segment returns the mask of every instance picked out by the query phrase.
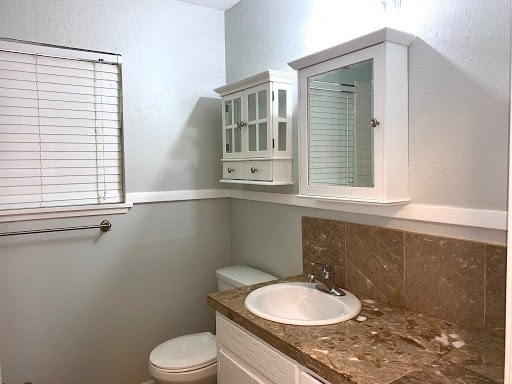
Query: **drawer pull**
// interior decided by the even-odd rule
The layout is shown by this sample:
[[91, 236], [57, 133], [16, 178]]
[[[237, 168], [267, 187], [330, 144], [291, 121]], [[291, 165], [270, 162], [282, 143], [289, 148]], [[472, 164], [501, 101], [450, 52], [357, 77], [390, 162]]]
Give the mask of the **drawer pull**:
[[235, 169], [230, 167], [228, 167], [227, 170], [228, 173], [231, 173], [235, 171]]
[[253, 174], [257, 172], [257, 169], [255, 167], [251, 167], [250, 172]]

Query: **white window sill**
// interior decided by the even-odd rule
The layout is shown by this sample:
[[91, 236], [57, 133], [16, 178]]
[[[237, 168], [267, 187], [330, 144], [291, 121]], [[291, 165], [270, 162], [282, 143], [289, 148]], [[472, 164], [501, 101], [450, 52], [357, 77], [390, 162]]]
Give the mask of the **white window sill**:
[[62, 218], [77, 217], [94, 216], [120, 214], [125, 214], [133, 205], [133, 203], [118, 203], [120, 204], [96, 205], [65, 207], [42, 208], [28, 209], [10, 210], [0, 211], [0, 222], [10, 222], [36, 220]]

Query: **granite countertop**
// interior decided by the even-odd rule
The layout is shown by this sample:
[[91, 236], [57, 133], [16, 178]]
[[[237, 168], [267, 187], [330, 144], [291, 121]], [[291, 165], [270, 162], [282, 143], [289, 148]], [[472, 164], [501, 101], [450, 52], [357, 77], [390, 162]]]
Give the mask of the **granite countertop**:
[[[503, 383], [504, 355], [504, 341], [493, 337], [475, 334], [460, 327], [442, 320], [410, 311], [391, 307], [381, 302], [353, 293], [360, 298], [363, 308], [360, 315], [365, 321], [351, 320], [333, 325], [319, 326], [299, 326], [280, 324], [255, 316], [244, 307], [244, 301], [247, 294], [257, 288], [277, 281], [208, 294], [208, 305], [307, 368], [334, 384], [349, 383], [373, 384], [454, 383], [464, 384]], [[305, 281], [305, 276], [297, 276], [279, 281]]]

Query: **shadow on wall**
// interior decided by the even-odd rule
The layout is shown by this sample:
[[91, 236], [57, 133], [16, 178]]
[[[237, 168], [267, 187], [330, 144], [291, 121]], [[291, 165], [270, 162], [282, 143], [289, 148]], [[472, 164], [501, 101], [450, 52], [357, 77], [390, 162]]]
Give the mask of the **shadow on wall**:
[[163, 164], [161, 177], [165, 179], [166, 190], [184, 190], [222, 188], [219, 182], [222, 172], [220, 160], [222, 156], [221, 123], [221, 100], [216, 98], [199, 97], [182, 130], [178, 133], [167, 159], [167, 164]]
[[[467, 45], [467, 56], [455, 58], [448, 56], [457, 54], [449, 51], [443, 53], [435, 49], [434, 45], [449, 44], [444, 41], [426, 42], [417, 37], [409, 48], [409, 145], [410, 193], [411, 201], [426, 204], [437, 204], [503, 210], [506, 206], [507, 145], [508, 129], [507, 123], [508, 101], [506, 93], [500, 86], [492, 87], [492, 83], [501, 78], [503, 74], [476, 72], [477, 68], [483, 69], [489, 56], [474, 58], [475, 64], [471, 56], [471, 46]], [[486, 82], [481, 79], [487, 77]]]

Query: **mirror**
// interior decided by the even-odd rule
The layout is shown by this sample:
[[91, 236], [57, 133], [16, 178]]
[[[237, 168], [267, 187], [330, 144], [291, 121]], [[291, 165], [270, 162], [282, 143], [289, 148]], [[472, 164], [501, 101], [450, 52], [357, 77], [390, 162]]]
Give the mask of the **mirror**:
[[308, 151], [309, 185], [325, 185], [363, 187], [374, 187], [374, 140], [373, 129], [370, 124], [374, 111], [373, 82], [373, 59], [370, 59], [311, 77], [307, 81]]

